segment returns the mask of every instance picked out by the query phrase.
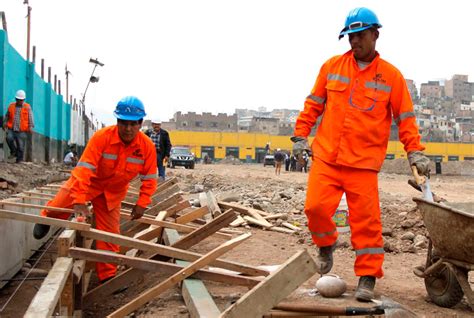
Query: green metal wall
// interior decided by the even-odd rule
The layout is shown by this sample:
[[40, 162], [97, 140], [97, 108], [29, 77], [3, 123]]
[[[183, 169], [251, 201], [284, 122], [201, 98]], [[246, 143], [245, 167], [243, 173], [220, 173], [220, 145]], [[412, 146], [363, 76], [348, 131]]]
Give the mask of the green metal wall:
[[64, 102], [62, 95], [58, 95], [52, 88], [51, 84], [44, 81], [35, 71], [35, 67], [33, 63], [29, 63], [9, 44], [7, 35], [4, 30], [0, 30], [0, 107], [3, 116], [6, 112], [9, 104], [15, 101], [14, 95], [18, 89], [23, 89], [26, 93], [26, 102], [32, 106], [34, 116], [35, 124], [34, 132], [54, 140], [67, 142], [70, 139], [71, 105]]

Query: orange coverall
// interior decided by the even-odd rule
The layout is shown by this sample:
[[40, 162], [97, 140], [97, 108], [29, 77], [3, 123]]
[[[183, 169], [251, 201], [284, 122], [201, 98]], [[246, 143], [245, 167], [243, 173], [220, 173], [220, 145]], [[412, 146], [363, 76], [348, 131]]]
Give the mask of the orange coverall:
[[[155, 192], [157, 185], [156, 175], [157, 171], [155, 146], [151, 140], [140, 131], [132, 142], [126, 146], [120, 139], [117, 126], [110, 126], [97, 131], [89, 141], [81, 158], [76, 167], [72, 172], [72, 176], [66, 181], [54, 199], [48, 202], [48, 206], [71, 208], [76, 204], [84, 204], [91, 200], [95, 217], [96, 228], [102, 230], [113, 233], [120, 233], [120, 212], [121, 202], [126, 195], [129, 183], [132, 179], [139, 175], [142, 181], [139, 197], [136, 204], [146, 208], [151, 202], [151, 195]], [[116, 275], [116, 268], [115, 264], [97, 263], [96, 268], [97, 274], [100, 281]], [[120, 246], [98, 240], [95, 247], [99, 250], [118, 252]], [[51, 217], [67, 219], [71, 214], [42, 210], [41, 215]]]
[[294, 136], [307, 137], [319, 116], [323, 115], [315, 137], [312, 143], [313, 163], [309, 176], [305, 212], [314, 243], [320, 247], [332, 245], [336, 240], [338, 235], [335, 224], [332, 219], [343, 193], [346, 193], [349, 210], [349, 221], [351, 229], [351, 240], [356, 253], [354, 269], [357, 276], [383, 277], [382, 267], [384, 255], [378, 191], [377, 176], [385, 158], [392, 120], [392, 115], [398, 127], [400, 141], [404, 144], [405, 152], [423, 150], [410, 96], [403, 76], [395, 67], [379, 57], [378, 53], [373, 61], [361, 70], [351, 51], [342, 55], [336, 56], [328, 60], [322, 67], [310, 95], [306, 98], [304, 110], [299, 114], [294, 131]]

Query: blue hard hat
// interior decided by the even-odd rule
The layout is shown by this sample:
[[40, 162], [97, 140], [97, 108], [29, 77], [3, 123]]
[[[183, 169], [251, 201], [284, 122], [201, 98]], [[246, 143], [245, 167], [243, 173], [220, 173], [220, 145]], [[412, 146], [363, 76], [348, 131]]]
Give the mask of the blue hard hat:
[[344, 35], [348, 34], [362, 31], [373, 27], [377, 28], [381, 28], [382, 26], [379, 21], [376, 15], [373, 11], [369, 9], [364, 7], [359, 7], [361, 8], [356, 8], [350, 11], [347, 17], [346, 16], [345, 26], [342, 30], [339, 35], [340, 40]]
[[132, 96], [128, 96], [121, 99], [118, 103], [114, 112], [114, 116], [119, 119], [124, 120], [140, 120], [146, 116], [146, 115], [143, 103], [136, 97]]

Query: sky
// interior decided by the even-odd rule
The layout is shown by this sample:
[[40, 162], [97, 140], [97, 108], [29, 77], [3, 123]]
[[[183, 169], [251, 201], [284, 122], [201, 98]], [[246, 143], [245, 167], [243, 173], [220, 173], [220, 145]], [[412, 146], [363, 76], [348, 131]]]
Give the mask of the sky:
[[[42, 58], [64, 84], [66, 63], [71, 74], [69, 81], [69, 94], [81, 99], [94, 66], [88, 59], [95, 58], [106, 65], [97, 68], [94, 75], [100, 77], [99, 83], [90, 84], [85, 99], [86, 111], [105, 124], [113, 124], [115, 120], [112, 114], [118, 101], [125, 96], [134, 95], [143, 101], [149, 119], [169, 120], [175, 112], [204, 112], [233, 114], [236, 108], [301, 109], [322, 64], [333, 55], [343, 54], [350, 48], [347, 37], [338, 40], [339, 31], [343, 28], [346, 16], [351, 9], [362, 6], [370, 8], [377, 14], [382, 27], [377, 45], [381, 57], [396, 66], [406, 78], [414, 80], [419, 88], [420, 84], [432, 80], [450, 79], [454, 74], [465, 74], [474, 82], [474, 57], [471, 36], [474, 2], [463, 0], [371, 1], [337, 0], [327, 1], [305, 0], [177, 0], [173, 1], [155, 0], [28, 0], [32, 8], [31, 29], [31, 43], [37, 47], [37, 73]], [[0, 8], [6, 15], [9, 42], [25, 57], [26, 53], [26, 17], [27, 7], [22, 0], [1, 0]]]

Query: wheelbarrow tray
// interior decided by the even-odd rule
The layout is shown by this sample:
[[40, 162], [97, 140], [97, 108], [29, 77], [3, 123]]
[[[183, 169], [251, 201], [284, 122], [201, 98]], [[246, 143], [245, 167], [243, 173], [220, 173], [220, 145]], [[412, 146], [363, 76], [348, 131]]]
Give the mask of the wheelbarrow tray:
[[474, 264], [474, 213], [473, 208], [474, 204], [468, 203], [455, 204], [451, 203], [450, 206], [428, 201], [421, 198], [413, 198], [421, 212], [423, 216], [424, 223], [428, 231], [437, 255], [442, 257], [456, 260], [467, 263]]

